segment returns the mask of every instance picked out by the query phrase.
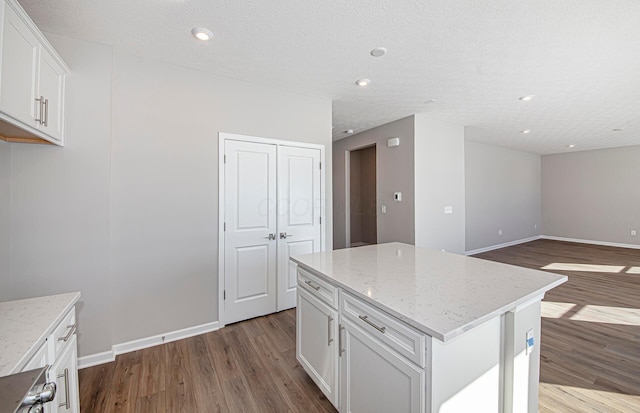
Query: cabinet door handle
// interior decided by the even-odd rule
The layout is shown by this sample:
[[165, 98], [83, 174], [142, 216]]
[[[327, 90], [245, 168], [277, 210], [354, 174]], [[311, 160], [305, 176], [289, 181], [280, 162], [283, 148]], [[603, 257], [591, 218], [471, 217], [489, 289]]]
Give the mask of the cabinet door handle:
[[386, 327], [381, 327], [375, 324], [368, 319], [368, 316], [364, 315], [366, 316], [359, 315], [359, 318], [380, 332], [384, 334], [386, 329]]
[[309, 285], [309, 286], [317, 291], [321, 290], [320, 289], [320, 286], [314, 286], [311, 281], [307, 280], [306, 282], [305, 280], [305, 284]]
[[39, 118], [36, 118], [35, 121], [42, 125], [44, 124], [44, 112], [43, 107], [45, 100], [43, 96], [38, 97], [40, 98], [35, 98], [35, 102], [39, 102]]
[[69, 383], [69, 372], [68, 368], [65, 368], [63, 374], [59, 374], [56, 378], [64, 378], [65, 388], [65, 402], [63, 403], [59, 403], [58, 407], [64, 407], [68, 410], [70, 408]]
[[333, 341], [333, 339], [331, 336], [331, 322], [333, 321], [333, 317], [329, 316], [328, 317], [328, 346], [330, 346]]
[[45, 99], [44, 102], [44, 110], [45, 108], [44, 117], [44, 126], [47, 127], [48, 127], [48, 99]]
[[294, 235], [288, 234], [285, 232], [281, 232], [279, 235], [280, 239], [285, 239], [292, 236]]
[[338, 340], [339, 353], [339, 357], [341, 357], [343, 352], [345, 351], [342, 346], [342, 331], [346, 328], [341, 325], [339, 325], [339, 332], [338, 336], [339, 342]]
[[276, 234], [274, 233], [271, 233], [266, 237], [263, 238], [270, 240], [275, 240], [276, 238]]
[[68, 340], [75, 331], [77, 327], [77, 322], [72, 325], [69, 325], [66, 327], [70, 329], [66, 336], [58, 338], [58, 341], [68, 341]]

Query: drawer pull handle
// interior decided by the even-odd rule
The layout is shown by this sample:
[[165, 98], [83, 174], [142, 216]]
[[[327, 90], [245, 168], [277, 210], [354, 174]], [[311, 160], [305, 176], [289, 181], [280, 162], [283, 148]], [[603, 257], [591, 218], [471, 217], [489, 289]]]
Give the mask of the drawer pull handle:
[[329, 316], [328, 317], [328, 346], [330, 346], [333, 341], [333, 339], [331, 336], [331, 322], [333, 321], [333, 317]]
[[64, 341], [64, 342], [68, 341], [68, 340], [75, 331], [77, 327], [77, 322], [72, 325], [69, 325], [66, 327], [70, 329], [66, 336], [58, 338], [58, 341]]
[[61, 403], [59, 403], [58, 407], [64, 407], [68, 410], [70, 408], [69, 383], [69, 372], [68, 368], [65, 368], [63, 374], [59, 374], [56, 378], [64, 378], [65, 388], [65, 402]]
[[305, 280], [305, 284], [309, 285], [309, 286], [317, 291], [321, 290], [320, 289], [320, 286], [314, 286], [311, 281], [307, 280], [306, 282]]
[[375, 324], [368, 319], [368, 316], [364, 315], [366, 316], [359, 315], [359, 318], [380, 332], [384, 334], [386, 329], [386, 327], [381, 327]]

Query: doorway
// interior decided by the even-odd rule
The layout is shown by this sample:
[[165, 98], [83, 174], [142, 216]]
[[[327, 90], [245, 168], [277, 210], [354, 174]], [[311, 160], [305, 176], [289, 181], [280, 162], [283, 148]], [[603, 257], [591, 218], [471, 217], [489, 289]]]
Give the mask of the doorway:
[[377, 227], [376, 156], [376, 146], [374, 145], [349, 152], [349, 230], [350, 238], [347, 246], [354, 247], [377, 244]]

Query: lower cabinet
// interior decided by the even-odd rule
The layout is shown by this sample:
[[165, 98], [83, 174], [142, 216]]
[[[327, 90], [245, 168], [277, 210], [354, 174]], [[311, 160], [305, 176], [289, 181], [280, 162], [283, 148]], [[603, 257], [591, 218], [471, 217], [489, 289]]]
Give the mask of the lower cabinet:
[[417, 413], [424, 412], [425, 376], [425, 371], [384, 345], [370, 334], [363, 331], [347, 319], [341, 319], [343, 353], [340, 358], [340, 412], [347, 413], [397, 412]]
[[75, 308], [72, 308], [52, 331], [48, 332], [46, 340], [21, 371], [25, 371], [50, 366], [47, 372], [47, 381], [56, 383], [57, 388], [54, 400], [43, 405], [45, 413], [80, 413], [79, 398], [79, 387], [77, 370], [77, 337], [75, 333]]
[[79, 413], [79, 394], [77, 370], [77, 347], [76, 336], [74, 333], [71, 337], [62, 353], [58, 357], [54, 364], [50, 368], [48, 372], [48, 381], [51, 382], [55, 381], [57, 385], [57, 391], [55, 399], [50, 403], [50, 409], [51, 413]]
[[342, 413], [425, 413], [426, 393], [426, 372], [420, 363], [424, 363], [425, 343], [424, 335], [419, 335], [398, 320], [393, 320], [373, 309], [367, 304], [303, 270], [298, 269], [296, 352], [298, 361], [333, 405]]
[[299, 362], [333, 405], [337, 405], [337, 386], [338, 382], [337, 347], [338, 325], [338, 312], [325, 303], [306, 291], [304, 287], [299, 287], [297, 295], [297, 320], [301, 320], [297, 324], [296, 356]]

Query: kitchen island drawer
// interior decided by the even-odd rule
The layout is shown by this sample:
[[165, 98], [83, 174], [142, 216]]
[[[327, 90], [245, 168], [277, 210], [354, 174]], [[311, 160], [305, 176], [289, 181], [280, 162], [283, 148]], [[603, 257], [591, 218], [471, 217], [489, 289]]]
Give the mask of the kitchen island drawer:
[[374, 336], [374, 337], [419, 366], [425, 368], [425, 350], [429, 342], [429, 337], [396, 318], [381, 311], [369, 304], [341, 290], [340, 293], [340, 311], [342, 316], [349, 319], [363, 330]]
[[304, 288], [312, 294], [332, 307], [332, 308], [337, 309], [338, 297], [338, 289], [334, 286], [314, 275], [302, 268], [298, 267], [298, 284]]

